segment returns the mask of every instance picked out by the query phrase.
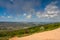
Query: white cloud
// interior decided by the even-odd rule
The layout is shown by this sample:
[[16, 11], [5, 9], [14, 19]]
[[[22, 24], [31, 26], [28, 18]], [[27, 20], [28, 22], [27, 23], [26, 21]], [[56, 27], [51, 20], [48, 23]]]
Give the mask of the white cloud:
[[0, 18], [5, 18], [5, 16], [0, 16]]
[[26, 16], [28, 14], [24, 13], [23, 16]]
[[30, 14], [31, 15], [27, 15], [26, 18], [29, 19], [33, 16]]
[[7, 18], [14, 18], [11, 16], [0, 16], [0, 18], [6, 19]]
[[43, 15], [41, 12], [37, 12], [36, 15], [38, 18], [44, 18], [50, 16], [48, 15], [43, 13]]
[[41, 17], [41, 13], [39, 12], [37, 12], [36, 15], [39, 19]]
[[49, 18], [53, 18], [59, 16], [60, 11], [58, 7], [59, 6], [56, 6], [53, 2], [51, 3], [50, 4], [46, 6], [45, 11], [41, 13], [41, 12], [38, 11], [36, 15], [38, 18], [45, 18], [45, 17]]
[[55, 6], [57, 5], [50, 3], [52, 4], [47, 5], [45, 9], [45, 10], [44, 14], [45, 12], [49, 17], [53, 17], [58, 16], [60, 9], [59, 11], [58, 6]]
[[12, 18], [12, 16], [7, 16], [7, 18]]

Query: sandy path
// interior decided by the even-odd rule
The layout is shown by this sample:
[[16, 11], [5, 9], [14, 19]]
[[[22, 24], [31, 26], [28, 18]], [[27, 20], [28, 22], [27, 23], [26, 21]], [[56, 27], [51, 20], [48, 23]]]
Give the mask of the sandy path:
[[60, 28], [50, 31], [46, 31], [41, 33], [40, 31], [40, 33], [36, 33], [32, 35], [24, 37], [19, 37], [21, 38], [17, 37], [14, 37], [8, 40], [60, 40]]

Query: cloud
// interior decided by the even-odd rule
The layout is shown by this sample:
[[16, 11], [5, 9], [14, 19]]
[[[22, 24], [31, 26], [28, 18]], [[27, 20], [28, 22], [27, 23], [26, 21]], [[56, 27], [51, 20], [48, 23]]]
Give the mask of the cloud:
[[57, 7], [54, 3], [50, 3], [52, 4], [47, 5], [45, 9], [45, 12], [43, 12], [49, 16], [49, 17], [53, 17], [58, 16], [58, 15], [60, 11], [58, 7], [58, 5]]
[[38, 18], [42, 18], [49, 17], [49, 15], [48, 14], [44, 14], [44, 13], [38, 11], [36, 14], [36, 15]]
[[41, 16], [41, 12], [37, 12], [36, 15], [39, 19]]
[[7, 16], [7, 18], [12, 18], [12, 16]]
[[0, 16], [0, 18], [5, 18], [5, 16]]
[[[59, 15], [60, 13], [60, 11], [57, 5], [55, 4], [58, 2], [53, 2], [47, 5], [44, 10], [43, 12], [39, 11], [38, 7], [39, 9], [41, 5], [41, 7], [42, 7], [44, 3], [40, 5], [40, 0], [39, 1], [31, 0], [26, 0], [28, 1], [24, 0], [12, 0], [4, 1], [6, 0], [2, 1], [0, 0], [0, 6], [4, 7], [5, 9], [6, 7], [6, 13], [9, 13], [7, 14], [12, 16], [9, 16], [5, 17], [8, 18], [13, 18], [13, 17], [17, 19], [18, 21], [18, 19], [22, 20], [19, 18], [24, 18], [25, 19], [26, 18], [30, 20], [32, 18], [38, 17], [39, 19], [42, 18], [52, 18], [52, 19], [57, 17], [60, 17]], [[4, 15], [6, 15], [5, 13]], [[11, 15], [15, 15], [13, 16]], [[4, 18], [3, 16], [2, 18]], [[11, 2], [12, 2], [12, 3], [11, 4]], [[36, 4], [36, 2], [37, 2], [37, 3]], [[45, 6], [45, 5], [44, 4], [44, 6]], [[36, 12], [36, 10], [37, 10], [37, 11]]]
[[0, 18], [5, 18], [3, 19], [10, 18], [14, 18], [11, 16], [0, 16]]
[[26, 16], [28, 14], [24, 13], [23, 16]]
[[60, 12], [60, 11], [57, 5], [56, 6], [56, 1], [54, 5], [54, 2], [53, 2], [48, 5], [46, 7], [44, 11], [45, 12], [42, 12], [38, 11], [36, 15], [38, 18], [53, 18], [59, 16]]
[[33, 16], [30, 14], [31, 15], [27, 15], [26, 18], [29, 19]]

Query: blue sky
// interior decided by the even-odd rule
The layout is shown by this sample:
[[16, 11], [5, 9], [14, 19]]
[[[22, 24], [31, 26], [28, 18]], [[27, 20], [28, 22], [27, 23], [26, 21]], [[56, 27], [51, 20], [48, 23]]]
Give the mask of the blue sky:
[[3, 21], [14, 22], [60, 22], [60, 0], [0, 0], [0, 22], [2, 21], [5, 22]]

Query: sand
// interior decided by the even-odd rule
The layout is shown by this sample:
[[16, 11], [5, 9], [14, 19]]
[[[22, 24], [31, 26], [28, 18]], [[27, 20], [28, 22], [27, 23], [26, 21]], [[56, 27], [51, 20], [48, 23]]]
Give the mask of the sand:
[[49, 31], [42, 32], [33, 34], [29, 36], [21, 37], [15, 37], [8, 39], [11, 40], [60, 40], [60, 28], [57, 29]]

